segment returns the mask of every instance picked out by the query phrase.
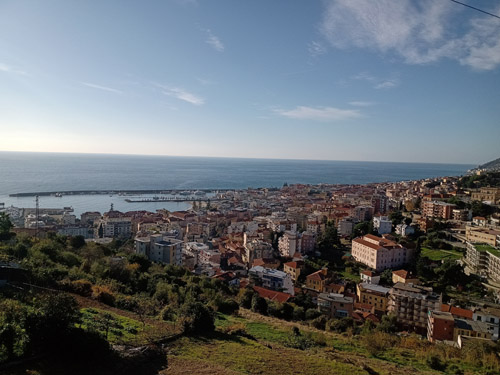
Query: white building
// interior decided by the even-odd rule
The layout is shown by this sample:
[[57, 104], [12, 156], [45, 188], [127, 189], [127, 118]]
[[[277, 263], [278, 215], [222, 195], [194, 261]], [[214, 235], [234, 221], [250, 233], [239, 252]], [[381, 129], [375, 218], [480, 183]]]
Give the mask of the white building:
[[395, 229], [396, 234], [403, 236], [401, 237], [405, 237], [407, 236], [415, 233], [415, 228], [411, 226], [404, 224], [398, 224]]
[[261, 266], [256, 266], [249, 269], [249, 274], [261, 280], [263, 287], [274, 290], [282, 291], [289, 294], [294, 295], [294, 289], [293, 282], [290, 275], [282, 271], [271, 269], [265, 268]]
[[297, 232], [289, 231], [285, 231], [284, 235], [279, 239], [278, 244], [278, 248], [281, 256], [286, 257], [293, 257], [296, 252], [300, 252], [300, 243]]
[[385, 234], [391, 233], [392, 229], [392, 221], [387, 218], [389, 217], [385, 216], [375, 216], [377, 217], [373, 217], [373, 226], [374, 228], [380, 235]]
[[164, 235], [152, 235], [148, 237], [139, 237], [135, 239], [136, 254], [142, 254], [148, 257], [151, 261], [180, 266], [182, 263], [182, 247], [183, 241], [163, 236]]

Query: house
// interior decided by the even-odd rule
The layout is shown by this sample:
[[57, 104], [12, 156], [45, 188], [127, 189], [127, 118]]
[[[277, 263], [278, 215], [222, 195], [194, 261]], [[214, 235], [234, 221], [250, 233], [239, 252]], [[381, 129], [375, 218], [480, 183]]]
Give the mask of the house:
[[302, 261], [291, 261], [293, 262], [288, 262], [284, 264], [284, 272], [290, 275], [293, 281], [297, 281], [304, 266], [304, 262]]
[[174, 265], [182, 265], [182, 247], [183, 241], [175, 239], [158, 234], [145, 237], [135, 237], [135, 252], [146, 256], [151, 261]]
[[380, 280], [380, 275], [372, 271], [366, 270], [360, 272], [361, 282], [365, 283], [374, 284], [379, 284]]
[[454, 334], [453, 340], [457, 343], [459, 336], [466, 336], [470, 337], [477, 338], [491, 339], [491, 334], [489, 330], [488, 324], [481, 322], [462, 319], [455, 319], [455, 323]]
[[292, 280], [289, 274], [278, 270], [265, 268], [261, 266], [256, 266], [249, 269], [249, 274], [261, 282], [263, 287], [274, 290], [282, 291], [289, 294], [294, 295], [294, 289]]
[[365, 283], [359, 283], [357, 286], [357, 292], [358, 302], [368, 305], [373, 306], [376, 312], [381, 315], [385, 313], [387, 309], [388, 297], [390, 289], [382, 286], [373, 284]]
[[354, 301], [352, 297], [347, 297], [342, 294], [330, 293], [320, 293], [317, 298], [318, 310], [324, 313], [329, 315], [331, 318], [336, 317], [342, 318], [343, 317], [351, 317], [353, 310], [353, 305]]
[[409, 284], [418, 285], [420, 282], [418, 278], [412, 275], [412, 273], [408, 271], [401, 269], [402, 270], [393, 271], [392, 274], [392, 282], [395, 284], [399, 282], [403, 283], [404, 284]]
[[306, 286], [307, 288], [315, 290], [319, 292], [323, 292], [326, 281], [327, 275], [327, 269], [325, 268], [311, 274], [306, 277]]
[[280, 302], [278, 303], [283, 303], [287, 302], [294, 297], [293, 296], [293, 295], [286, 293], [268, 289], [261, 287], [257, 286], [253, 286], [253, 290], [258, 293], [260, 297], [273, 301]]

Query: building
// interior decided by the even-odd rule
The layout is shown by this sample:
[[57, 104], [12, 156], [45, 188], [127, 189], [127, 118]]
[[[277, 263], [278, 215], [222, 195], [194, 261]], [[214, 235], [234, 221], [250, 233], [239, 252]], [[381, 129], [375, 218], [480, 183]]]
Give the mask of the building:
[[487, 244], [484, 244], [467, 242], [467, 247], [465, 260], [467, 272], [476, 274], [487, 279], [497, 282], [500, 282], [500, 250], [497, 249]]
[[293, 281], [296, 282], [298, 279], [300, 275], [302, 269], [304, 265], [304, 261], [292, 261], [284, 264], [284, 272], [290, 275]]
[[457, 207], [452, 204], [444, 202], [432, 200], [428, 201], [423, 200], [422, 203], [422, 217], [426, 217], [439, 218], [447, 220], [451, 218], [453, 210]]
[[348, 217], [340, 220], [339, 220], [337, 228], [339, 236], [349, 236], [352, 234], [353, 230], [354, 227], [357, 222], [357, 220], [353, 218]]
[[245, 243], [245, 252], [243, 258], [243, 260], [249, 264], [252, 264], [255, 259], [259, 259], [264, 258], [264, 259], [273, 258], [273, 249], [271, 244], [261, 240], [255, 239]]
[[390, 289], [389, 296], [389, 300], [387, 308], [388, 313], [396, 315], [398, 323], [405, 329], [411, 329], [423, 334], [427, 332], [428, 320], [428, 311], [441, 311], [442, 296], [434, 293], [430, 287], [417, 286], [410, 284], [397, 283]]
[[387, 307], [388, 301], [388, 297], [390, 289], [382, 286], [373, 284], [365, 283], [358, 283], [357, 286], [357, 292], [358, 302], [362, 304], [372, 306], [376, 312], [380, 315], [385, 314]]
[[323, 292], [326, 283], [327, 275], [327, 269], [322, 269], [320, 270], [315, 272], [311, 274], [306, 277], [306, 286], [307, 288], [315, 290], [319, 292]]
[[374, 284], [378, 285], [380, 281], [380, 275], [374, 272], [367, 270], [365, 270], [360, 272], [361, 282], [365, 283]]
[[362, 237], [355, 238], [352, 242], [352, 255], [356, 261], [360, 262], [377, 271], [381, 271], [387, 268], [396, 268], [401, 266], [410, 262], [412, 254], [412, 251], [393, 241], [380, 237], [368, 234]]
[[454, 341], [454, 330], [455, 320], [451, 313], [447, 312], [437, 311], [428, 311], [428, 318], [427, 337], [430, 342], [443, 341]]
[[376, 216], [374, 217], [373, 218], [373, 227], [380, 235], [385, 234], [391, 233], [392, 231], [392, 221], [386, 216]]
[[369, 221], [372, 219], [374, 212], [374, 208], [371, 206], [358, 206], [354, 208], [353, 213], [353, 217], [359, 221]]
[[182, 245], [184, 243], [180, 240], [174, 239], [160, 235], [152, 235], [147, 237], [137, 237], [135, 240], [135, 252], [146, 256], [151, 261], [180, 266], [182, 263]]
[[399, 282], [405, 284], [410, 284], [417, 285], [420, 283], [419, 279], [411, 274], [411, 272], [404, 270], [398, 270], [392, 272], [392, 282], [395, 284]]
[[500, 231], [483, 227], [470, 226], [466, 226], [466, 240], [470, 242], [482, 243], [487, 244], [493, 247], [500, 246]]
[[104, 217], [96, 222], [95, 237], [98, 238], [130, 238], [132, 231], [132, 225], [130, 217]]
[[484, 187], [477, 190], [479, 191], [472, 192], [471, 197], [472, 200], [477, 201], [485, 201], [490, 202], [494, 204], [496, 204], [500, 202], [500, 188]]
[[463, 319], [455, 319], [455, 324], [453, 341], [457, 342], [460, 336], [464, 336], [476, 338], [491, 339], [492, 335], [487, 324], [483, 322], [467, 320]]
[[342, 294], [330, 293], [320, 293], [317, 298], [318, 310], [323, 313], [328, 314], [331, 318], [335, 317], [339, 318], [348, 317], [352, 316], [354, 301], [352, 297], [347, 297]]
[[278, 248], [281, 256], [290, 258], [294, 256], [295, 253], [301, 251], [299, 237], [297, 232], [285, 231], [283, 235], [279, 238], [278, 243]]
[[415, 233], [415, 228], [412, 226], [405, 224], [398, 224], [395, 229], [396, 234], [400, 235], [403, 237], [405, 237], [411, 235]]
[[271, 269], [265, 268], [261, 266], [256, 266], [249, 269], [249, 274], [259, 280], [264, 288], [275, 290], [294, 295], [294, 288], [292, 280], [289, 274], [275, 269]]

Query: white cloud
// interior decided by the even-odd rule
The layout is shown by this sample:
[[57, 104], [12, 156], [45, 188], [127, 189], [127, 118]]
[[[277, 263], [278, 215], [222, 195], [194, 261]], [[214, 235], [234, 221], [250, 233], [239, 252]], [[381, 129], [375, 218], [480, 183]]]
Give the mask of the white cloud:
[[86, 82], [79, 82], [83, 85], [92, 88], [100, 90], [114, 93], [119, 94], [123, 94], [123, 91], [105, 86], [100, 85]]
[[313, 41], [308, 44], [308, 50], [311, 56], [316, 57], [325, 54], [327, 51], [325, 46], [321, 43], [316, 41]]
[[21, 75], [26, 75], [28, 74], [24, 71], [18, 69], [9, 65], [2, 63], [0, 63], [0, 72], [11, 73]]
[[[445, 58], [453, 59], [464, 65], [480, 70], [492, 70], [500, 64], [500, 23], [498, 19], [484, 15], [471, 15], [469, 22], [463, 22], [457, 27], [457, 19], [452, 18], [460, 12], [467, 11], [452, 2], [428, 0], [415, 1], [411, 0], [330, 0], [327, 4], [320, 30], [329, 42], [337, 48], [348, 48], [353, 46], [385, 53], [393, 53], [400, 56], [407, 64], [422, 64], [435, 62]], [[499, 13], [500, 7], [494, 12]]]
[[295, 108], [290, 110], [276, 109], [275, 112], [282, 116], [289, 118], [296, 119], [304, 120], [325, 121], [338, 121], [352, 119], [362, 117], [361, 113], [358, 110], [342, 109], [331, 107], [317, 107], [299, 106]]
[[374, 102], [366, 101], [352, 101], [348, 103], [352, 106], [363, 107], [367, 107], [371, 106], [375, 104]]
[[375, 89], [389, 89], [394, 88], [399, 86], [400, 82], [399, 78], [389, 78], [391, 79], [377, 77], [370, 74], [366, 72], [362, 72], [352, 77], [353, 79], [366, 81], [371, 83]]
[[208, 29], [207, 31], [208, 37], [206, 41], [206, 43], [213, 47], [216, 51], [223, 52], [225, 48], [224, 45], [219, 38], [212, 33], [211, 30]]
[[205, 99], [201, 97], [191, 93], [181, 88], [171, 87], [166, 87], [161, 85], [157, 85], [159, 86], [163, 89], [163, 93], [166, 95], [171, 96], [194, 105], [198, 105], [199, 106], [204, 104], [205, 103]]

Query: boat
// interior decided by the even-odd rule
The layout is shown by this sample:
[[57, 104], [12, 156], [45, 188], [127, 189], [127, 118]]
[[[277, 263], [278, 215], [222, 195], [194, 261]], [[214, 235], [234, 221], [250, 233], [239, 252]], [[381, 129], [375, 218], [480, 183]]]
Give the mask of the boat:
[[178, 194], [186, 196], [188, 195], [190, 195], [193, 194], [189, 191], [183, 191]]
[[194, 192], [194, 195], [199, 195], [197, 196], [206, 195], [206, 192], [197, 190], [197, 191]]

